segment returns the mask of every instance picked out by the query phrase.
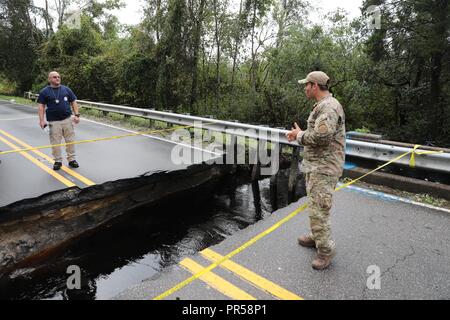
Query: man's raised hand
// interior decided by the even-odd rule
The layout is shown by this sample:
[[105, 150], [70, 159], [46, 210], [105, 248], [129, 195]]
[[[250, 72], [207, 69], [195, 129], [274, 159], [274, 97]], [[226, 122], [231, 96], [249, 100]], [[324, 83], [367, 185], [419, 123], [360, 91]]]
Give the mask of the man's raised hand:
[[296, 122], [294, 125], [295, 127], [286, 135], [290, 143], [294, 141], [298, 139], [297, 138], [299, 134], [302, 130]]

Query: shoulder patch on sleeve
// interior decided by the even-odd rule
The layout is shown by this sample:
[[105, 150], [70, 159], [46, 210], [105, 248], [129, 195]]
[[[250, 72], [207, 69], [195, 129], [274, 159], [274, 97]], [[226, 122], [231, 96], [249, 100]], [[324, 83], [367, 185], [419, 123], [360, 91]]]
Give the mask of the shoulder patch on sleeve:
[[321, 123], [319, 126], [318, 131], [320, 134], [324, 134], [328, 133], [328, 127], [325, 123]]

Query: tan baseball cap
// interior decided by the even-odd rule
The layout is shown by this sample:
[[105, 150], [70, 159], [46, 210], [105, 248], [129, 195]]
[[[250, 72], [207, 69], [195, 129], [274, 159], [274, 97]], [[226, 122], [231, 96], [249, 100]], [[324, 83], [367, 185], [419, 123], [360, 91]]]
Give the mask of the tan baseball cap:
[[321, 71], [316, 71], [309, 74], [308, 74], [307, 78], [302, 80], [299, 80], [298, 83], [302, 85], [307, 83], [309, 82], [316, 83], [320, 85], [328, 85], [330, 79], [328, 76], [328, 75]]

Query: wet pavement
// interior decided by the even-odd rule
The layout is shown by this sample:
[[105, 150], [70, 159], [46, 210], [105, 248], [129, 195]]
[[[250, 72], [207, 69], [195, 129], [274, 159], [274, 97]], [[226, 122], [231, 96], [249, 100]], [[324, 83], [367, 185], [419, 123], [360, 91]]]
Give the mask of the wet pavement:
[[[35, 198], [48, 193], [74, 187], [84, 188], [94, 185], [108, 182], [137, 177], [150, 172], [180, 170], [185, 169], [194, 162], [187, 164], [175, 164], [171, 159], [172, 152], [176, 144], [155, 137], [139, 136], [127, 138], [77, 145], [77, 160], [82, 167], [73, 171], [67, 168], [54, 174], [51, 153], [51, 149], [45, 149], [23, 155], [17, 153], [0, 156], [2, 161], [0, 165], [0, 208], [22, 200]], [[40, 129], [38, 122], [37, 109], [29, 106], [23, 106], [0, 100], [0, 150], [4, 151], [49, 145], [48, 133]], [[77, 141], [117, 136], [130, 133], [125, 130], [89, 120], [83, 118], [81, 123], [75, 127]], [[207, 151], [201, 152], [205, 161], [219, 156]], [[178, 145], [180, 152], [191, 152], [192, 148]], [[64, 160], [66, 167], [68, 161]]]

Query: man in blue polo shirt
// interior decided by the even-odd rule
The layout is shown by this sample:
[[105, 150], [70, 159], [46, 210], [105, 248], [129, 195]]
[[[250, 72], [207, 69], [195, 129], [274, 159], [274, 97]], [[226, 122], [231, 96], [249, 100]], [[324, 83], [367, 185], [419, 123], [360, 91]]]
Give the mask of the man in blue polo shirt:
[[[51, 72], [48, 77], [49, 85], [40, 92], [38, 100], [39, 106], [40, 127], [44, 129], [49, 125], [50, 133], [50, 141], [52, 145], [59, 145], [64, 137], [65, 143], [70, 143], [75, 141], [75, 135], [74, 124], [80, 123], [80, 119], [79, 108], [76, 102], [77, 98], [70, 88], [61, 85], [61, 76], [56, 72]], [[75, 145], [67, 145], [66, 149], [69, 166], [78, 169], [79, 165], [76, 160]], [[54, 166], [55, 171], [61, 170], [62, 164], [62, 157], [61, 148], [56, 146], [52, 148], [53, 156], [55, 161]], [[72, 122], [72, 107], [75, 115]]]

